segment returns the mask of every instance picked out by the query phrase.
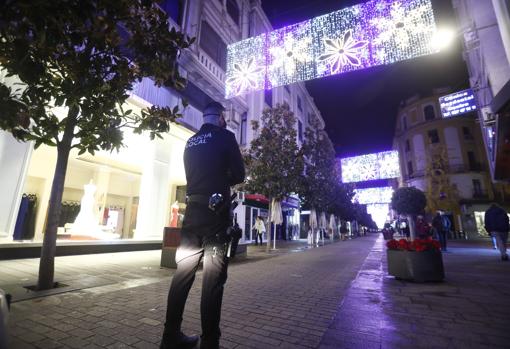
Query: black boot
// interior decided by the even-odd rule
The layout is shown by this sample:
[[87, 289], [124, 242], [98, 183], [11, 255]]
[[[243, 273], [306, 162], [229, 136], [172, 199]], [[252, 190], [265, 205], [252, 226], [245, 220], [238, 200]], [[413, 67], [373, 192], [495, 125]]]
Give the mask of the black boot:
[[187, 336], [183, 333], [179, 331], [176, 335], [169, 335], [164, 332], [163, 338], [160, 345], [160, 349], [191, 349], [195, 347], [199, 339], [198, 335]]
[[215, 338], [205, 338], [202, 336], [201, 335], [200, 342], [200, 349], [219, 349], [219, 337]]

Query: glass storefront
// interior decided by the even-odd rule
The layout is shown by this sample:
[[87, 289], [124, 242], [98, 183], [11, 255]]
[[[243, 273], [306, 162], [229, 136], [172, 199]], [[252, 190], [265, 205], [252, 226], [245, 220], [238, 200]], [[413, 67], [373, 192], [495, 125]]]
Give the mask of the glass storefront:
[[[68, 165], [57, 234], [58, 241], [81, 241], [133, 239], [148, 240], [161, 239], [163, 226], [181, 226], [185, 207], [185, 177], [182, 159], [185, 143], [193, 132], [179, 125], [172, 125], [170, 133], [166, 135], [163, 140], [150, 141], [148, 136], [125, 133], [125, 147], [119, 152], [99, 152], [94, 155], [86, 154], [78, 155], [77, 151], [71, 153]], [[47, 219], [48, 205], [56, 160], [56, 149], [44, 145], [31, 152], [22, 188], [12, 235], [3, 238], [0, 242], [42, 242]]]

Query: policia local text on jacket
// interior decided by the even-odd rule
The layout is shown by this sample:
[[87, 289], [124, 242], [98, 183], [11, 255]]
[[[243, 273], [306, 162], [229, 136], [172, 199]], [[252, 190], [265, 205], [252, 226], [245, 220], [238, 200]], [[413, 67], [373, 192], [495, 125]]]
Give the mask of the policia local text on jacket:
[[[227, 276], [228, 259], [227, 254], [228, 241], [227, 228], [231, 225], [230, 208], [230, 186], [244, 182], [245, 172], [242, 157], [234, 135], [229, 131], [216, 125], [207, 123], [187, 142], [184, 154], [184, 164], [186, 173], [188, 202], [181, 232], [181, 242], [176, 253], [177, 270], [173, 278], [169, 292], [165, 327], [161, 348], [192, 348], [199, 337], [187, 337], [180, 330], [186, 300], [200, 262], [204, 257], [201, 306], [202, 337], [199, 348], [219, 348], [219, 340], [221, 333], [219, 328], [223, 291]], [[195, 197], [206, 198], [217, 192], [224, 197], [226, 208], [218, 212], [212, 212], [207, 203], [200, 200], [191, 200]]]

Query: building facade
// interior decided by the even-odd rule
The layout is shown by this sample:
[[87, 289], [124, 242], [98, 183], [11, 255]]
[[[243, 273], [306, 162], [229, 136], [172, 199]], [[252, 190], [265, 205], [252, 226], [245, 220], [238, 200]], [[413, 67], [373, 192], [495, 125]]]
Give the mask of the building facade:
[[463, 54], [468, 68], [470, 79], [470, 84], [476, 96], [477, 103], [479, 107], [478, 113], [486, 152], [493, 180], [498, 181], [510, 181], [510, 1], [506, 0], [479, 1], [475, 0], [452, 0], [453, 5], [456, 12], [459, 32], [463, 40]]
[[[227, 123], [242, 148], [247, 147], [256, 135], [250, 126], [252, 120], [259, 120], [264, 108], [285, 102], [296, 115], [298, 142], [302, 143], [310, 117], [316, 116], [324, 123], [318, 110], [303, 83], [257, 92], [225, 100], [226, 49], [229, 44], [273, 29], [262, 9], [260, 0], [168, 0], [161, 3], [172, 26], [197, 39], [191, 48], [183, 52], [178, 63], [182, 75], [188, 79], [188, 86], [182, 91], [155, 87], [148, 78], [135, 86], [127, 103], [129, 108], [136, 110], [153, 105], [175, 106], [185, 97], [189, 103], [184, 115], [163, 139], [150, 141], [148, 136], [125, 133], [125, 147], [118, 153], [99, 152], [95, 155], [71, 153], [64, 189], [63, 206], [58, 233], [58, 243], [75, 240], [88, 241], [130, 239], [142, 241], [161, 241], [164, 226], [180, 226], [185, 206], [186, 183], [182, 159], [185, 143], [202, 125], [202, 110], [212, 99], [221, 102], [227, 109]], [[32, 143], [19, 143], [8, 133], [0, 131], [0, 193], [0, 243], [32, 242], [41, 243], [46, 221], [47, 209], [56, 158], [56, 149], [44, 145], [35, 150]], [[251, 223], [257, 215], [265, 215], [265, 203], [257, 198], [246, 199], [242, 194], [242, 204], [236, 211], [241, 227], [247, 230], [243, 240], [251, 240]], [[81, 233], [72, 227], [83, 203], [87, 188], [92, 188], [93, 208], [97, 223], [96, 231]], [[287, 208], [296, 223], [298, 203], [290, 199]], [[17, 82], [0, 70], [0, 81], [8, 85]]]
[[459, 116], [443, 118], [440, 111], [439, 98], [450, 93], [449, 89], [435, 89], [430, 96], [422, 97], [417, 95], [401, 103], [397, 116], [394, 141], [394, 149], [399, 151], [401, 172], [400, 186], [413, 186], [425, 192], [428, 204], [427, 211], [431, 214], [438, 210], [448, 211], [456, 231], [463, 231], [473, 237], [485, 234], [483, 227], [483, 214], [491, 202], [497, 200], [510, 193], [508, 186], [492, 183], [481, 130], [477, 120], [477, 114], [472, 112]]

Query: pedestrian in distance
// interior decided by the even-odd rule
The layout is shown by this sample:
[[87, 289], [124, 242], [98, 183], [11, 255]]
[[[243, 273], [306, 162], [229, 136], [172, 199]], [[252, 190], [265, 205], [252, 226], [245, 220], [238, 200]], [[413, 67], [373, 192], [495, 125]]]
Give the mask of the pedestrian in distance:
[[342, 222], [340, 230], [341, 238], [342, 241], [345, 241], [347, 236], [348, 230], [345, 224], [343, 223]]
[[418, 238], [422, 239], [426, 239], [430, 237], [431, 235], [431, 230], [430, 226], [422, 215], [418, 215], [417, 217], [416, 224], [416, 230], [418, 234]]
[[507, 212], [501, 207], [494, 203], [493, 203], [485, 213], [485, 229], [489, 232], [492, 237], [496, 239], [497, 245], [500, 252], [501, 258], [504, 261], [508, 261], [509, 257], [506, 251], [507, 250], [506, 246], [508, 239], [509, 229], [510, 231], [509, 222], [509, 218]]
[[254, 224], [251, 230], [255, 230], [255, 245], [258, 245], [259, 238], [260, 240], [260, 245], [264, 244], [263, 243], [263, 235], [266, 231], [265, 224], [262, 217], [261, 216], [257, 216]]
[[187, 141], [184, 153], [184, 165], [187, 182], [187, 205], [181, 231], [181, 241], [176, 253], [177, 268], [172, 280], [168, 296], [165, 326], [160, 347], [161, 349], [194, 348], [199, 340], [198, 336], [186, 336], [181, 330], [182, 317], [186, 301], [200, 263], [203, 258], [202, 294], [200, 308], [202, 333], [200, 343], [200, 349], [218, 349], [221, 332], [219, 327], [224, 286], [227, 279], [229, 236], [229, 228], [232, 224], [230, 205], [230, 187], [243, 182], [245, 177], [245, 171], [242, 157], [235, 136], [227, 130], [224, 115], [224, 108], [219, 102], [211, 102], [203, 111], [204, 123], [198, 132]]
[[441, 211], [437, 211], [436, 216], [433, 218], [432, 225], [436, 232], [441, 246], [441, 250], [445, 252], [447, 251], [447, 242], [448, 234], [451, 228], [451, 223], [447, 216]]

